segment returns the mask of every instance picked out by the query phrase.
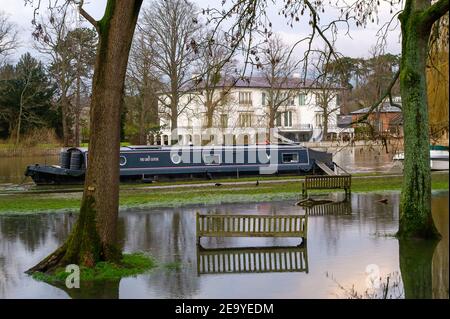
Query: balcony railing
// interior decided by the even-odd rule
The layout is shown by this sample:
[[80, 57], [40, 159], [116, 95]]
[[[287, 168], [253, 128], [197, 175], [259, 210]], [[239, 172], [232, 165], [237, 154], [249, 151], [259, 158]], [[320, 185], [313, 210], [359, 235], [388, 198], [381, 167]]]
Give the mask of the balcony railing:
[[277, 128], [281, 131], [312, 131], [313, 129], [312, 125], [310, 124], [295, 124], [291, 126], [277, 126]]

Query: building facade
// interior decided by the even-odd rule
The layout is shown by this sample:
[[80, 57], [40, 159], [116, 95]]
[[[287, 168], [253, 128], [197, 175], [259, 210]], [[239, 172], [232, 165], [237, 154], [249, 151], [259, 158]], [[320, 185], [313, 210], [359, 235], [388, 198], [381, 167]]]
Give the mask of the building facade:
[[[384, 101], [373, 110], [373, 112], [368, 115], [366, 122], [371, 125], [376, 133], [380, 134], [389, 135], [397, 137], [403, 137], [403, 122], [402, 111], [397, 105], [401, 106], [401, 98], [398, 97], [393, 99], [395, 105], [391, 105], [388, 99]], [[353, 122], [355, 122], [363, 116], [367, 114], [369, 110], [369, 106], [352, 112], [350, 113], [352, 117]]]
[[[170, 119], [162, 109], [160, 113], [161, 134], [154, 138], [156, 144], [170, 144], [171, 140], [177, 140], [182, 144], [199, 144], [208, 141], [214, 144], [249, 144], [267, 142], [268, 135], [272, 141], [283, 142], [316, 142], [324, 139], [324, 112], [326, 112], [328, 137], [341, 138], [345, 135], [353, 135], [353, 128], [346, 128], [338, 127], [337, 119], [340, 112], [338, 100], [341, 89], [326, 90], [308, 85], [300, 85], [300, 78], [293, 78], [274, 88], [263, 77], [254, 77], [244, 80], [239, 80], [230, 87], [219, 87], [214, 90], [214, 97], [215, 106], [208, 111], [204, 90], [200, 89], [193, 90], [189, 93], [184, 95], [180, 101], [182, 108], [177, 120], [178, 126], [176, 130], [172, 130]], [[325, 93], [328, 98], [326, 108], [319, 103]], [[273, 134], [269, 132], [271, 115], [273, 119]], [[174, 139], [174, 134], [179, 136]]]

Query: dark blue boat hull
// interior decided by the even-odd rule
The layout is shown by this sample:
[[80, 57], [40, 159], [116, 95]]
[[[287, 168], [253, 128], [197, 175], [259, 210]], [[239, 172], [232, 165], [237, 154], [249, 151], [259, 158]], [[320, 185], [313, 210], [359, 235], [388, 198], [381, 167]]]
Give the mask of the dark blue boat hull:
[[[120, 157], [120, 175], [121, 181], [148, 181], [166, 178], [177, 179], [198, 177], [203, 178], [209, 178], [229, 176], [236, 177], [247, 175], [290, 174], [302, 175], [322, 172], [314, 162], [321, 161], [333, 169], [332, 155], [329, 153], [317, 151], [298, 146], [287, 146], [247, 147], [242, 146], [238, 147], [226, 147], [215, 149], [209, 149], [198, 147], [183, 147], [178, 150], [170, 147], [148, 148], [121, 148]], [[25, 175], [31, 177], [37, 185], [59, 184], [76, 184], [83, 183], [88, 159], [87, 149], [73, 148], [61, 152], [61, 166], [32, 165], [27, 167]]]

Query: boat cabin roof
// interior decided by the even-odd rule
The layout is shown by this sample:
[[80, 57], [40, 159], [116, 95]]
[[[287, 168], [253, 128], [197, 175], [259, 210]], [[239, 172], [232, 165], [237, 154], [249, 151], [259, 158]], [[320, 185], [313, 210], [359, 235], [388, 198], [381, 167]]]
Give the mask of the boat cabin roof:
[[[218, 145], [196, 146], [189, 145], [171, 146], [164, 145], [150, 146], [141, 145], [135, 146], [126, 146], [120, 147], [120, 151], [123, 152], [135, 150], [136, 151], [159, 150], [172, 150], [173, 148], [178, 149], [192, 149], [196, 150], [201, 149], [207, 149], [222, 148], [226, 149], [247, 148], [257, 148], [268, 147], [273, 148], [278, 147], [286, 149], [295, 148], [306, 148], [302, 145], [298, 144], [260, 144], [258, 145]], [[77, 150], [83, 153], [88, 152], [88, 147], [69, 147], [62, 150], [71, 151], [75, 151]]]

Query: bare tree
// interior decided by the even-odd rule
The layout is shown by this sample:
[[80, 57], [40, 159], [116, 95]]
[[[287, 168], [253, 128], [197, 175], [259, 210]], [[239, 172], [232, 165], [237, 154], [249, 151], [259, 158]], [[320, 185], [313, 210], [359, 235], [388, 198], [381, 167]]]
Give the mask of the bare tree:
[[0, 11], [0, 58], [4, 58], [13, 52], [17, 48], [18, 44], [18, 32], [14, 24], [10, 22], [8, 16], [4, 13]]
[[291, 48], [284, 43], [278, 35], [274, 35], [261, 47], [261, 51], [256, 58], [257, 65], [261, 70], [261, 74], [269, 86], [264, 93], [263, 106], [266, 106], [267, 126], [269, 129], [275, 127], [275, 122], [277, 118], [287, 111], [287, 107], [293, 105], [294, 99], [299, 93], [302, 83], [300, 77], [293, 79], [294, 73], [298, 72], [298, 65], [300, 60], [294, 61], [291, 55]]
[[172, 139], [177, 140], [178, 117], [192, 101], [192, 97], [189, 92], [191, 80], [190, 68], [195, 57], [194, 53], [195, 49], [190, 45], [195, 43], [195, 37], [200, 27], [195, 12], [196, 8], [193, 4], [185, 0], [157, 0], [148, 8], [144, 10], [141, 25], [143, 33], [149, 33], [155, 40], [152, 44], [155, 53], [154, 66], [162, 75], [163, 87], [162, 94], [158, 96], [161, 107], [160, 112], [170, 120], [171, 125], [171, 129], [176, 132], [172, 135]]
[[338, 103], [338, 99], [340, 92], [340, 80], [337, 75], [338, 74], [334, 69], [337, 65], [329, 63], [327, 48], [322, 51], [316, 51], [316, 59], [310, 63], [312, 68], [311, 72], [316, 80], [316, 87], [315, 92], [316, 105], [320, 108], [320, 112], [323, 138], [326, 140], [328, 137], [329, 124], [336, 124], [331, 121], [332, 115], [340, 111], [340, 103]]
[[226, 42], [222, 34], [218, 33], [215, 37], [211, 36], [209, 32], [206, 36], [206, 45], [200, 47], [198, 56], [194, 64], [194, 69], [195, 75], [194, 80], [196, 85], [196, 89], [201, 91], [197, 98], [205, 111], [205, 128], [212, 128], [215, 124], [217, 127], [226, 126], [221, 119], [224, 110], [221, 107], [233, 100], [230, 92], [240, 77], [237, 68], [237, 62], [233, 59], [233, 55], [229, 48], [225, 45]]
[[87, 97], [90, 92], [90, 87], [95, 59], [95, 50], [97, 42], [96, 32], [94, 30], [87, 28], [77, 28], [70, 31], [64, 40], [65, 46], [71, 55], [71, 64], [74, 75], [74, 82], [72, 86], [72, 91], [74, 91], [75, 99], [75, 103], [72, 103], [72, 107], [71, 110], [74, 116], [74, 146], [80, 146], [80, 137], [81, 115], [83, 106], [82, 103], [82, 94]]
[[[58, 88], [59, 98], [57, 103], [61, 109], [61, 117], [63, 132], [63, 145], [68, 147], [71, 143], [71, 135], [72, 137], [71, 125], [70, 89], [76, 77], [71, 65], [71, 60], [72, 52], [65, 42], [65, 39], [69, 31], [69, 26], [71, 21], [67, 18], [68, 12], [65, 10], [62, 11], [52, 10], [47, 18], [41, 18], [40, 27], [33, 32], [33, 36], [36, 41], [34, 47], [41, 53], [48, 57], [50, 64], [49, 70], [53, 77]], [[48, 20], [48, 24], [43, 22]]]
[[154, 66], [155, 54], [151, 43], [155, 41], [153, 34], [138, 31], [135, 36], [130, 55], [127, 74], [127, 95], [126, 99], [127, 111], [127, 123], [128, 127], [132, 126], [137, 128], [138, 143], [143, 145], [147, 143], [147, 136], [150, 130], [157, 134], [159, 130], [158, 99], [157, 92], [161, 90], [161, 83], [159, 79], [160, 73]]

